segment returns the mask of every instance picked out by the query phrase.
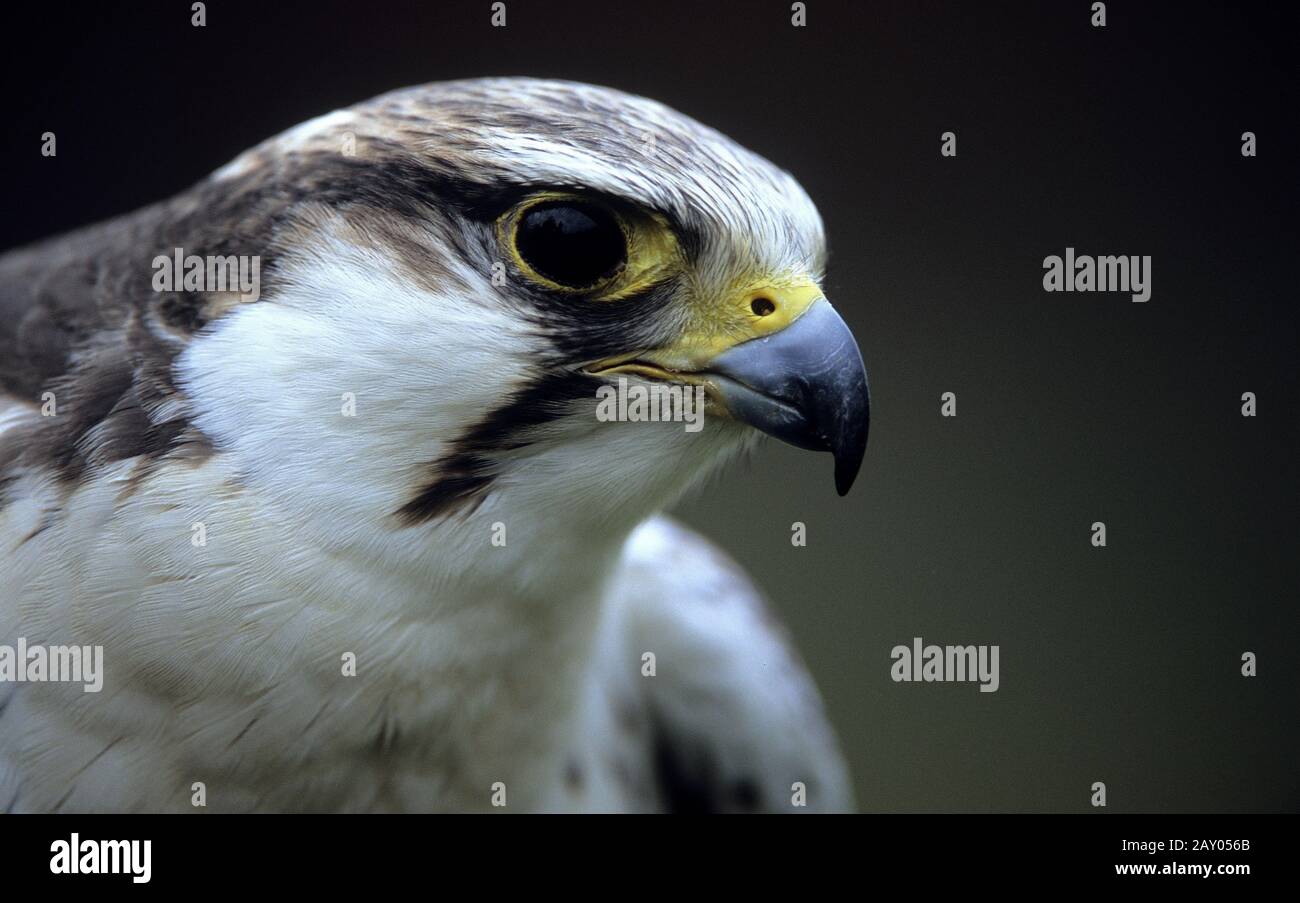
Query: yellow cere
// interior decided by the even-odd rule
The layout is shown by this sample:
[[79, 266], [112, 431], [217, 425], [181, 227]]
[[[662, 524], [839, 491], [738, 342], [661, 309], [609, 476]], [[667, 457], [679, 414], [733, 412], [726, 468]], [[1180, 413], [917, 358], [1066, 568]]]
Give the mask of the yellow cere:
[[[704, 289], [687, 281], [682, 333], [671, 347], [635, 350], [589, 365], [590, 372], [634, 372], [644, 376], [679, 376], [705, 367], [711, 359], [729, 348], [748, 340], [776, 333], [790, 325], [823, 294], [815, 279], [803, 273], [748, 274], [722, 289]], [[582, 293], [596, 303], [610, 302], [633, 296], [668, 278], [682, 274], [686, 261], [669, 222], [659, 214], [635, 209], [605, 207], [623, 231], [627, 249], [627, 263], [602, 284], [577, 290], [557, 283], [536, 272], [519, 254], [514, 236], [522, 215], [538, 204], [556, 201], [586, 201], [581, 196], [563, 192], [539, 192], [503, 215], [497, 223], [498, 239], [511, 255], [517, 268], [540, 285], [560, 293]]]

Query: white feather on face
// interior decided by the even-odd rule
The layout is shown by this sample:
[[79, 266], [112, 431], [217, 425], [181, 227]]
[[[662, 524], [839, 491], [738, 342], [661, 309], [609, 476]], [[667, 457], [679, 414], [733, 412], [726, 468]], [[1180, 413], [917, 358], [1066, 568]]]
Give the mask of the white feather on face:
[[[32, 685], [3, 708], [11, 728], [0, 742], [0, 808], [12, 789], [16, 808], [187, 809], [189, 781], [211, 774], [224, 790], [219, 808], [485, 808], [492, 782], [507, 781], [517, 808], [580, 806], [558, 783], [572, 754], [600, 758], [583, 743], [618, 745], [607, 687], [635, 694], [638, 660], [618, 657], [632, 624], [697, 631], [702, 618], [728, 638], [763, 629], [745, 605], [687, 617], [629, 612], [624, 595], [648, 570], [643, 553], [630, 571], [623, 550], [635, 528], [756, 439], [753, 429], [710, 415], [696, 434], [677, 423], [598, 422], [594, 379], [579, 372], [584, 362], [674, 339], [746, 279], [820, 276], [824, 255], [821, 219], [793, 178], [712, 131], [653, 102], [575, 83], [496, 79], [412, 88], [315, 120], [255, 148], [183, 196], [104, 227], [80, 243], [0, 259], [0, 275], [12, 276], [106, 244], [128, 268], [175, 244], [203, 254], [213, 241], [265, 256], [260, 300], [231, 307], [200, 296], [170, 307], [142, 298], [139, 316], [101, 314], [84, 340], [116, 379], [121, 356], [134, 406], [108, 398], [83, 433], [52, 433], [31, 414], [24, 453], [8, 459], [8, 504], [0, 499], [0, 539], [8, 550], [0, 641], [24, 632], [108, 645], [109, 690], [91, 704], [58, 685]], [[508, 256], [493, 225], [503, 199], [554, 188], [611, 197], [679, 228], [689, 266], [626, 303], [552, 298], [514, 271], [502, 286], [491, 265]], [[799, 762], [824, 789], [819, 806], [848, 805], [834, 742], [782, 738], [754, 762]], [[632, 779], [592, 774], [582, 807], [653, 808], [650, 747], [628, 751]], [[487, 478], [444, 514], [403, 518], [413, 497], [483, 464]], [[681, 645], [735, 658], [724, 673], [759, 680], [731, 639]], [[698, 559], [661, 589], [678, 595], [696, 572], [723, 579]], [[771, 793], [806, 777], [780, 767], [757, 777]], [[40, 376], [92, 386], [98, 371], [53, 370]], [[342, 652], [358, 654], [358, 677], [339, 680]], [[808, 692], [781, 690], [758, 696], [807, 703]], [[57, 466], [61, 442], [87, 451]], [[463, 449], [486, 422], [491, 440]], [[744, 766], [743, 751], [728, 751], [727, 769]], [[191, 544], [193, 525], [204, 525], [206, 544]], [[97, 739], [122, 735], [106, 756]], [[338, 154], [350, 134], [357, 155]]]
[[[380, 553], [386, 566], [428, 561], [428, 537], [414, 536], [395, 516], [457, 436], [534, 378], [538, 359], [551, 352], [550, 344], [510, 305], [492, 302], [491, 279], [465, 274], [465, 286], [439, 296], [400, 278], [388, 261], [347, 241], [322, 223], [309, 255], [284, 265], [277, 294], [234, 311], [189, 345], [175, 367], [196, 427], [213, 441], [245, 484], [276, 503], [319, 543], [351, 554]], [[473, 551], [495, 521], [516, 528], [513, 551], [498, 555], [511, 570], [532, 560], [528, 537], [541, 530], [554, 538], [570, 529], [606, 533], [612, 542], [641, 520], [674, 499], [756, 435], [730, 421], [706, 416], [702, 432], [688, 434], [681, 423], [600, 423], [596, 417], [596, 380], [591, 380], [590, 397], [573, 402], [571, 414], [545, 423], [526, 447], [501, 454], [501, 471], [484, 503], [467, 517], [455, 517], [437, 537], [455, 550], [451, 561], [437, 563], [442, 573], [455, 569], [454, 559], [478, 563]], [[354, 401], [355, 417], [342, 413]]]
[[[273, 496], [320, 532], [319, 541], [374, 549], [391, 544], [395, 557], [419, 557], [409, 536], [393, 532], [392, 516], [459, 433], [537, 377], [540, 363], [557, 355], [530, 299], [521, 303], [513, 285], [493, 285], [491, 265], [506, 255], [449, 209], [420, 208], [424, 219], [377, 211], [386, 228], [367, 232], [330, 210], [305, 209], [294, 239], [277, 263], [277, 286], [259, 303], [238, 308], [193, 341], [176, 366], [197, 427], [238, 462], [242, 477]], [[397, 145], [418, 164], [497, 194], [559, 186], [608, 194], [690, 225], [701, 245], [673, 300], [643, 317], [629, 310], [627, 324], [671, 330], [689, 305], [706, 306], [744, 274], [819, 273], [824, 253], [821, 223], [811, 202], [791, 177], [711, 130], [653, 102], [591, 86], [504, 78], [403, 90], [302, 125], [246, 154], [240, 172], [254, 172], [268, 160], [335, 147], [349, 134], [362, 162]], [[685, 435], [678, 424], [597, 424], [594, 380], [586, 403], [535, 431], [544, 439], [507, 455], [479, 520], [530, 523], [530, 511], [560, 532], [566, 524], [618, 534], [670, 502], [753, 435], [722, 418], [707, 418], [704, 432]], [[340, 415], [344, 392], [356, 399], [356, 417]], [[403, 236], [400, 248], [384, 242], [393, 232]], [[424, 263], [433, 274], [410, 279]]]

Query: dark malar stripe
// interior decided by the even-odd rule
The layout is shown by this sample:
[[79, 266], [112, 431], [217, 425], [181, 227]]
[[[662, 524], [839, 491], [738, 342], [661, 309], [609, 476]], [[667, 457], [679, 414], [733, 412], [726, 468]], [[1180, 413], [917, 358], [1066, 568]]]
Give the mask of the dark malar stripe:
[[505, 404], [494, 410], [454, 441], [449, 451], [431, 465], [435, 477], [395, 514], [405, 525], [410, 526], [457, 514], [468, 515], [485, 499], [497, 474], [499, 453], [527, 447], [533, 441], [529, 435], [531, 431], [568, 413], [572, 402], [584, 398], [593, 398], [598, 382], [590, 376], [567, 369], [561, 372], [545, 373], [513, 394]]

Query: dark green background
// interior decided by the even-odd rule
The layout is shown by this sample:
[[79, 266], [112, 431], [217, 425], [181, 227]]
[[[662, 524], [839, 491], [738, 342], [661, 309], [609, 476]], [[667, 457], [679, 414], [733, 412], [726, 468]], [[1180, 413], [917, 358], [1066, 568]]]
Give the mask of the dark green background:
[[[3, 248], [138, 207], [181, 189], [255, 142], [305, 118], [405, 84], [488, 74], [556, 76], [603, 83], [660, 99], [710, 124], [794, 172], [822, 209], [833, 245], [828, 294], [857, 332], [871, 376], [875, 415], [864, 473], [848, 500], [834, 496], [830, 459], [772, 444], [679, 510], [750, 569], [783, 615], [825, 694], [866, 810], [1087, 810], [1092, 781], [1105, 781], [1111, 811], [1300, 810], [1297, 728], [1296, 236], [1296, 23], [1282, 5], [1109, 3], [1107, 28], [1091, 28], [1089, 3], [808, 3], [808, 27], [790, 27], [790, 4], [508, 2], [508, 28], [489, 28], [489, 2], [454, 3], [208, 4], [208, 28], [190, 28], [188, 3], [49, 9], [41, 22], [8, 22]], [[928, 642], [1001, 646], [1001, 690], [981, 695], [975, 685], [891, 683], [889, 649], [918, 635]], [[1118, 294], [1044, 294], [1041, 260], [1070, 246], [1082, 253], [1152, 255], [1153, 296], [1145, 305]], [[31, 147], [50, 128], [59, 133], [58, 179]], [[1258, 653], [1259, 678], [1239, 676], [1242, 651]], [[1258, 393], [1259, 417], [1239, 416], [1241, 392]], [[1239, 135], [1256, 131], [1260, 156], [1242, 159]], [[939, 417], [940, 393], [957, 393], [958, 418]], [[957, 132], [959, 157], [940, 157], [940, 134]], [[1089, 525], [1107, 523], [1109, 547], [1091, 547]], [[808, 524], [808, 547], [790, 546], [791, 522]]]

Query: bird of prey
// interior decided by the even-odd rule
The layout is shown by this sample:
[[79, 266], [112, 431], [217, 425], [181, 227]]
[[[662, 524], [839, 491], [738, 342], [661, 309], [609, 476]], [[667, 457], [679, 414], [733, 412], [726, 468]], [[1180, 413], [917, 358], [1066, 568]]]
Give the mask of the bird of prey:
[[[0, 811], [828, 811], [854, 807], [847, 771], [812, 680], [745, 575], [706, 541], [660, 512], [764, 434], [833, 455], [836, 487], [846, 493], [864, 457], [868, 420], [867, 378], [856, 342], [819, 287], [825, 262], [823, 222], [794, 177], [709, 128], [651, 100], [572, 82], [500, 77], [406, 88], [312, 120], [258, 145], [173, 199], [0, 256], [0, 662], [44, 648], [48, 671], [0, 681]], [[695, 432], [670, 419], [598, 418], [599, 386], [702, 390], [705, 417]], [[102, 650], [102, 686], [97, 693], [54, 672], [57, 650]], [[209, 261], [257, 260], [260, 285], [252, 294], [214, 276]], [[158, 282], [165, 261], [199, 258], [198, 278]]]

